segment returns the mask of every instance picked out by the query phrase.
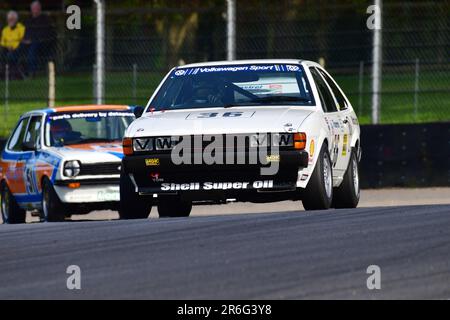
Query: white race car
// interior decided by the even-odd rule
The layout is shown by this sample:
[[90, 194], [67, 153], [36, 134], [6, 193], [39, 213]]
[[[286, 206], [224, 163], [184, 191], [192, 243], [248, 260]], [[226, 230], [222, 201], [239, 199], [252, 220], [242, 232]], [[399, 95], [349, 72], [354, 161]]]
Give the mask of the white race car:
[[230, 201], [266, 202], [286, 200], [302, 200], [305, 210], [357, 207], [360, 195], [358, 165], [361, 155], [359, 122], [350, 102], [331, 76], [318, 63], [296, 60], [251, 60], [192, 64], [172, 69], [154, 93], [145, 109], [136, 110], [137, 119], [127, 129], [123, 143], [125, 157], [122, 164], [120, 217], [124, 219], [147, 218], [153, 205], [157, 205], [160, 217], [189, 216], [193, 203], [200, 202], [224, 203]]

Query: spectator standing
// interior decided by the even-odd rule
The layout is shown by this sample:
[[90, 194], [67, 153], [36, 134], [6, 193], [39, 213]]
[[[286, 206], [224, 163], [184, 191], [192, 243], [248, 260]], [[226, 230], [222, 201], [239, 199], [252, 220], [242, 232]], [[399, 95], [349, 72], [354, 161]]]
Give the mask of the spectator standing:
[[0, 43], [1, 47], [3, 61], [13, 66], [15, 66], [19, 60], [21, 48], [21, 43], [24, 37], [25, 31], [24, 25], [19, 22], [19, 17], [16, 11], [9, 11], [7, 15], [7, 25], [2, 30]]
[[49, 17], [42, 13], [42, 7], [40, 1], [33, 1], [30, 6], [31, 12], [31, 17], [25, 22], [26, 32], [23, 42], [28, 46], [27, 61], [27, 71], [29, 76], [33, 76], [36, 72], [38, 65], [41, 61], [40, 57], [47, 60], [52, 50], [54, 38], [54, 31]]

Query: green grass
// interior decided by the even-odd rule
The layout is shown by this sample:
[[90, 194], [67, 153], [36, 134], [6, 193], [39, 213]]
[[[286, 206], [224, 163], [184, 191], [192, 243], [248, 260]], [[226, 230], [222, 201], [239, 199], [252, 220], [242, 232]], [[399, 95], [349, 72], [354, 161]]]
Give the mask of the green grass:
[[[415, 83], [414, 74], [410, 72], [400, 73], [383, 73], [380, 118], [380, 122], [384, 124], [417, 123], [444, 121], [450, 121], [450, 73], [445, 71], [435, 72], [428, 71], [422, 73], [420, 77], [417, 110], [414, 110], [414, 91]], [[362, 124], [367, 124], [371, 123], [371, 84], [370, 77], [366, 75], [363, 82], [362, 102], [360, 105], [359, 84], [359, 80], [358, 76], [350, 75], [342, 75], [334, 77], [346, 93], [359, 117]]]
[[[5, 103], [5, 82], [0, 80], [0, 137], [8, 136], [11, 130], [15, 125], [20, 115], [28, 111], [47, 107], [48, 87], [46, 77], [37, 77], [33, 79], [10, 81], [9, 92], [9, 102], [7, 107]], [[148, 99], [161, 80], [163, 75], [158, 73], [140, 73], [137, 78], [137, 83], [136, 90], [133, 90], [133, 81], [131, 73], [115, 73], [106, 75], [105, 104], [114, 104], [145, 105]], [[91, 104], [95, 103], [94, 99], [92, 77], [86, 74], [73, 74], [69, 76], [57, 76], [56, 83], [56, 105], [61, 106], [87, 104]]]
[[[381, 122], [386, 124], [431, 122], [440, 121], [450, 121], [450, 73], [444, 71], [438, 72], [427, 71], [421, 73], [417, 113], [414, 110], [414, 72], [394, 73], [384, 73], [382, 85], [383, 89], [381, 111]], [[38, 77], [33, 79], [10, 81], [10, 99], [8, 109], [6, 109], [4, 101], [5, 82], [0, 80], [0, 136], [7, 136], [16, 123], [19, 116], [29, 110], [46, 107], [48, 90], [46, 77]], [[131, 73], [125, 72], [121, 73], [107, 73], [105, 93], [106, 99], [105, 103], [112, 104], [145, 104], [164, 75], [160, 73], [140, 72], [137, 78], [137, 85], [134, 93], [133, 88], [133, 79]], [[62, 105], [90, 104], [94, 102], [93, 96], [92, 77], [88, 72], [79, 74], [63, 75], [56, 76], [56, 105]], [[361, 124], [367, 124], [371, 122], [371, 108], [370, 79], [367, 74], [364, 78], [364, 86], [360, 105], [360, 95], [358, 91], [358, 75], [335, 75], [336, 80], [347, 94], [358, 114]]]

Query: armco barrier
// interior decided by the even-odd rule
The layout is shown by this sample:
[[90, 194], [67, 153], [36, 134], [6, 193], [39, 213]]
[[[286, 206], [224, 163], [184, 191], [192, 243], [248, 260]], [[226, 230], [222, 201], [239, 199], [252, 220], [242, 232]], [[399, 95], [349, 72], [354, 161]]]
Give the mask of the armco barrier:
[[[450, 122], [442, 123], [403, 125], [380, 125], [374, 126], [370, 125], [361, 127], [361, 135], [362, 157], [360, 168], [362, 188], [409, 187], [450, 186]], [[2, 151], [5, 141], [0, 139], [0, 146]]]
[[367, 188], [396, 187], [417, 187], [440, 186], [450, 186], [450, 122], [442, 123], [403, 125], [392, 125], [362, 126], [361, 143], [362, 147], [361, 178], [362, 187]]

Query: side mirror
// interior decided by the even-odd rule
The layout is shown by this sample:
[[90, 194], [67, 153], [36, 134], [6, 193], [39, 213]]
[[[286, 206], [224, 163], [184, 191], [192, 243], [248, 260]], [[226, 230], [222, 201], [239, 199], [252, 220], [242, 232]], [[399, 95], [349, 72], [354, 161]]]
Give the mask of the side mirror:
[[29, 142], [24, 142], [23, 145], [23, 151], [36, 151], [36, 149], [34, 141], [27, 141]]
[[140, 118], [144, 112], [144, 107], [140, 106], [138, 106], [134, 108], [134, 114], [136, 118]]

